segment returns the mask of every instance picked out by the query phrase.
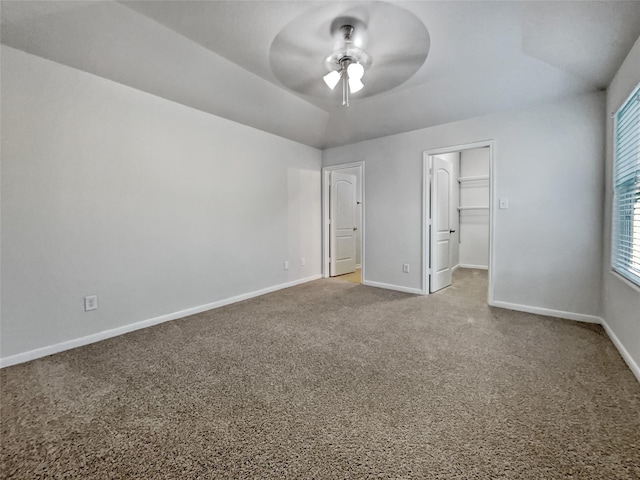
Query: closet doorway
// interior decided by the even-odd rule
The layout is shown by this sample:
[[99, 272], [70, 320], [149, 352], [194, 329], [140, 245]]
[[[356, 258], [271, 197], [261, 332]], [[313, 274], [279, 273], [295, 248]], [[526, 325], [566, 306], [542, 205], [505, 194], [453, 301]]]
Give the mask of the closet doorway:
[[493, 225], [493, 184], [492, 179], [493, 163], [493, 142], [490, 141], [424, 152], [424, 230], [423, 239], [424, 279], [423, 290], [425, 294], [437, 292], [451, 285], [453, 281], [453, 272], [459, 268], [488, 271], [489, 301], [493, 297], [492, 288], [491, 264], [493, 256], [491, 252]]

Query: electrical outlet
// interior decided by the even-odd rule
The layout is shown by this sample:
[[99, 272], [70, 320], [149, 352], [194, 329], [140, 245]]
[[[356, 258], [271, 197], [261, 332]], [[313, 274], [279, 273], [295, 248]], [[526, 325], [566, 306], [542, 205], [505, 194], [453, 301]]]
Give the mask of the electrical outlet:
[[289, 268], [289, 261], [285, 261], [284, 264], [284, 270], [288, 270]]
[[98, 306], [98, 304], [97, 295], [92, 295], [84, 297], [84, 301], [85, 311], [97, 310]]
[[303, 256], [303, 258], [301, 258], [301, 266], [305, 266], [306, 264], [306, 260]]
[[404, 263], [406, 264], [403, 264], [403, 272], [405, 273], [409, 273], [410, 269], [410, 267], [408, 263]]

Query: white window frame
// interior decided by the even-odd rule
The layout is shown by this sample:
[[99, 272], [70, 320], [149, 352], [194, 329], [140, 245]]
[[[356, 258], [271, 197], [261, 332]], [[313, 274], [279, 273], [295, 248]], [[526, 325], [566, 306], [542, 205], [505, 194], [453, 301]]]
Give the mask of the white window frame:
[[[635, 183], [628, 187], [623, 189], [617, 186], [618, 174], [617, 170], [618, 164], [618, 138], [618, 125], [620, 113], [628, 108], [631, 102], [638, 102], [632, 108], [640, 108], [640, 84], [639, 83], [614, 114], [613, 131], [613, 157], [612, 180], [613, 193], [612, 204], [611, 239], [611, 268], [613, 272], [636, 289], [640, 288], [640, 269], [633, 264], [637, 263], [632, 259], [640, 254], [636, 254], [636, 247], [640, 253], [640, 231], [637, 227], [640, 223], [640, 201], [633, 202], [631, 208], [631, 217], [625, 221], [629, 225], [632, 251], [629, 261], [623, 258], [620, 252], [620, 241], [618, 237], [620, 233], [620, 222], [624, 222], [622, 218], [622, 207], [618, 203], [619, 193], [633, 194], [640, 191], [640, 163], [636, 164], [635, 177]], [[640, 155], [640, 146], [636, 151], [636, 155]], [[640, 124], [637, 124], [638, 133], [640, 136]], [[633, 158], [630, 164], [633, 170]], [[638, 115], [640, 120], [640, 111]]]

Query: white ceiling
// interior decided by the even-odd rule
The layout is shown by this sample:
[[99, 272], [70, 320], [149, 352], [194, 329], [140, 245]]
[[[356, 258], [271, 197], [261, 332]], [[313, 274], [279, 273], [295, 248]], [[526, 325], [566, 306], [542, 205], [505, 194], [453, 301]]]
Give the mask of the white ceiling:
[[[501, 111], [512, 110], [605, 88], [640, 34], [640, 2], [634, 1], [556, 1], [484, 2], [418, 1], [391, 2], [411, 12], [428, 28], [431, 44], [427, 60], [412, 78], [389, 91], [365, 98], [355, 96], [349, 109], [341, 107], [338, 91], [334, 102], [297, 93], [283, 87], [270, 68], [270, 48], [277, 34], [297, 18], [309, 15], [313, 10], [332, 15], [357, 5], [372, 9], [376, 4], [360, 2], [248, 1], [42, 1], [1, 1], [2, 43], [210, 113], [316, 147], [326, 148]], [[309, 58], [310, 63], [324, 60]]]

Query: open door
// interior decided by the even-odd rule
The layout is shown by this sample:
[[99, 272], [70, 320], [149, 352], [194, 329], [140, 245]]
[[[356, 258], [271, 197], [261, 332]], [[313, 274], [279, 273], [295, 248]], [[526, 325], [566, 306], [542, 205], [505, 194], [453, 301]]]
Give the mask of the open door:
[[356, 268], [356, 187], [357, 176], [346, 174], [332, 170], [330, 184], [330, 277], [354, 272]]
[[431, 156], [431, 221], [430, 244], [430, 265], [431, 269], [430, 282], [430, 292], [435, 292], [450, 285], [452, 281], [452, 272], [450, 262], [451, 235], [456, 230], [452, 230], [451, 207], [451, 187], [453, 167], [451, 162], [436, 156]]

